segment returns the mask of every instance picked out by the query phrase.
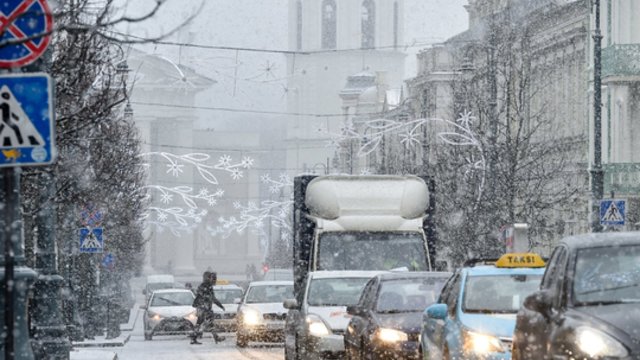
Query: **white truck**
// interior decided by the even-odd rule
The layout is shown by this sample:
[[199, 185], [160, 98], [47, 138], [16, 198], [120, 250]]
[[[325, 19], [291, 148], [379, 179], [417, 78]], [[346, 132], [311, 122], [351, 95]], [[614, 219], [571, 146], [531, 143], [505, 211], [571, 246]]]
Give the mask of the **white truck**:
[[435, 260], [435, 227], [433, 223], [433, 214], [435, 210], [435, 199], [430, 194], [434, 189], [433, 181], [427, 177], [378, 175], [370, 176], [329, 175], [325, 176], [299, 176], [294, 179], [293, 247], [294, 255], [294, 290], [298, 304], [302, 303], [302, 295], [308, 271], [331, 270], [358, 270], [362, 271], [377, 270], [405, 269], [409, 271], [430, 271]]

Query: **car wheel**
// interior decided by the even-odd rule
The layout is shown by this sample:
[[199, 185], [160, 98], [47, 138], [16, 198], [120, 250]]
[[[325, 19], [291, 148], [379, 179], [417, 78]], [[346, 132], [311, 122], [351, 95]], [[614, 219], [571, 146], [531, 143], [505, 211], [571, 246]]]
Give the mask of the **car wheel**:
[[148, 341], [152, 340], [152, 335], [153, 337], [152, 333], [149, 333], [145, 332], [144, 335], [144, 339]]

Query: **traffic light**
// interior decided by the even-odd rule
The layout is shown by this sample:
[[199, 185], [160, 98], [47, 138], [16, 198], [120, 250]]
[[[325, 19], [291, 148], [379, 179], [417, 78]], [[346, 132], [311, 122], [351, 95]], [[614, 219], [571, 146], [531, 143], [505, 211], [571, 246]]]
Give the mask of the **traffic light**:
[[266, 274], [267, 273], [269, 269], [269, 265], [267, 263], [263, 263], [262, 270], [263, 270], [263, 274]]

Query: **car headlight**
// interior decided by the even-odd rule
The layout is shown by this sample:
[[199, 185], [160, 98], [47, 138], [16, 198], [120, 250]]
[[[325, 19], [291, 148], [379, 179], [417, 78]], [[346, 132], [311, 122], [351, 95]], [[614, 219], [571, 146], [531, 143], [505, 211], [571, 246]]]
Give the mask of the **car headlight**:
[[320, 317], [316, 315], [311, 314], [306, 316], [306, 321], [307, 325], [310, 335], [318, 337], [322, 337], [326, 336], [330, 334], [330, 332], [328, 328]]
[[622, 344], [610, 336], [598, 330], [587, 327], [578, 327], [575, 332], [577, 345], [580, 350], [591, 357], [624, 357], [628, 355], [628, 352]]
[[403, 342], [408, 341], [408, 336], [405, 332], [393, 329], [385, 328], [381, 328], [376, 331], [375, 336], [380, 340], [387, 343], [392, 343]]
[[494, 336], [483, 334], [478, 333], [470, 331], [465, 331], [464, 333], [465, 337], [464, 342], [465, 351], [478, 354], [486, 354], [494, 352], [505, 352], [505, 350], [500, 339]]
[[197, 319], [196, 311], [194, 311], [185, 316], [185, 320], [186, 319], [192, 322], [196, 321]]
[[148, 318], [155, 321], [159, 321], [163, 319], [162, 318], [160, 315], [153, 312], [148, 312], [147, 314]]
[[258, 324], [262, 321], [260, 320], [261, 316], [260, 312], [256, 310], [247, 308], [248, 309], [243, 309], [242, 316], [243, 321], [245, 325], [253, 326]]

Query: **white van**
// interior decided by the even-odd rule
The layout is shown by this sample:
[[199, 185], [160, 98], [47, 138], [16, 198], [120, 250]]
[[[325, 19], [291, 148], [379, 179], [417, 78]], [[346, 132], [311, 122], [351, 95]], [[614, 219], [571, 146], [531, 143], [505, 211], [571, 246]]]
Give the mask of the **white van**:
[[146, 297], [146, 301], [150, 298], [153, 292], [153, 291], [163, 289], [170, 289], [175, 287], [175, 280], [173, 275], [167, 274], [159, 274], [155, 275], [149, 275], [147, 276], [145, 288], [141, 291]]

